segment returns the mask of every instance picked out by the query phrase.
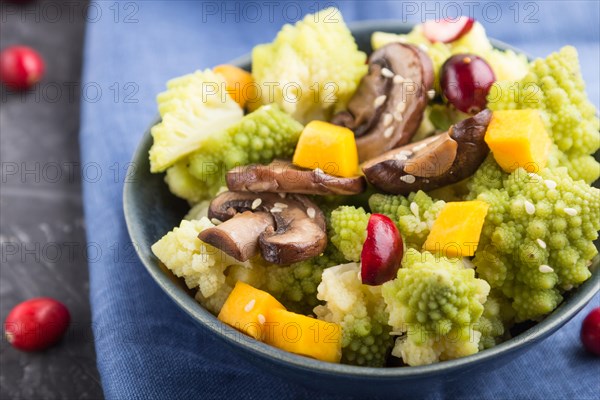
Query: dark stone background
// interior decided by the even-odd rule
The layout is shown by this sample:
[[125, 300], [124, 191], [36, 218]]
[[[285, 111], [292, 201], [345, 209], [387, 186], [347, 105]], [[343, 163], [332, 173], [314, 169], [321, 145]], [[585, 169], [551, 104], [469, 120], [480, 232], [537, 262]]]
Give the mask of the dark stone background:
[[46, 63], [46, 74], [40, 85], [29, 93], [17, 94], [1, 88], [0, 123], [0, 155], [2, 170], [0, 197], [0, 317], [3, 322], [13, 305], [32, 297], [49, 296], [64, 302], [71, 312], [72, 324], [67, 336], [56, 346], [42, 353], [26, 353], [14, 350], [3, 337], [0, 346], [0, 399], [102, 399], [102, 391], [96, 366], [88, 294], [88, 273], [86, 259], [85, 229], [82, 211], [78, 142], [81, 63], [87, 1], [31, 1], [20, 4], [1, 1], [0, 49], [15, 44], [27, 45], [39, 50]]

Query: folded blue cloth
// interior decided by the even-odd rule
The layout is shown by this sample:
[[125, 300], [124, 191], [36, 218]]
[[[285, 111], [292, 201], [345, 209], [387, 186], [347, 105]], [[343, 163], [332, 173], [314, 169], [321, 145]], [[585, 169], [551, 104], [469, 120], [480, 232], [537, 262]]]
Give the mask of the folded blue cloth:
[[[329, 394], [317, 393], [261, 371], [208, 336], [161, 291], [138, 261], [125, 228], [121, 197], [126, 168], [140, 137], [156, 114], [155, 95], [163, 90], [167, 79], [201, 68], [213, 66], [249, 52], [254, 45], [271, 40], [284, 22], [290, 22], [322, 5], [316, 2], [254, 2], [147, 1], [143, 2], [94, 2], [89, 12], [85, 50], [81, 134], [80, 140], [83, 165], [85, 211], [90, 252], [90, 291], [98, 366], [107, 399], [226, 398], [333, 398]], [[428, 396], [433, 399], [447, 397], [474, 398], [597, 399], [600, 392], [600, 362], [582, 351], [578, 336], [581, 319], [592, 307], [600, 305], [597, 295], [591, 304], [569, 324], [525, 355], [500, 368], [457, 385], [449, 384]], [[565, 6], [552, 2], [506, 4], [470, 2], [474, 15], [485, 24], [491, 36], [511, 43], [536, 56], [542, 56], [567, 43], [578, 47], [591, 98], [598, 106], [598, 2], [588, 2]], [[450, 14], [457, 3], [385, 2], [344, 2], [338, 4], [346, 21], [398, 18], [414, 22], [437, 15]], [[465, 4], [461, 13], [466, 14], [469, 10]]]

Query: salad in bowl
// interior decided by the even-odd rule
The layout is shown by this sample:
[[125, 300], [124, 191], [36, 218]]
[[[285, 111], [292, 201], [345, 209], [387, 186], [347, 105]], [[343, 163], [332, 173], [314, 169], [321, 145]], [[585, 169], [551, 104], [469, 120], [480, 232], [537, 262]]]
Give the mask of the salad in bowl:
[[516, 326], [542, 320], [591, 276], [590, 266], [598, 251], [594, 244], [600, 228], [600, 191], [590, 185], [600, 176], [600, 166], [592, 155], [600, 148], [598, 111], [587, 98], [575, 48], [565, 47], [543, 59], [531, 61], [519, 53], [494, 48], [480, 23], [464, 16], [454, 21], [427, 21], [406, 34], [376, 32], [371, 36], [372, 54], [362, 53], [338, 12], [336, 20], [325, 19], [333, 10], [325, 10], [283, 27], [273, 42], [254, 47], [250, 72], [228, 64], [172, 79], [157, 99], [161, 120], [151, 130], [153, 141], [149, 154], [151, 172], [164, 174], [169, 190], [191, 205], [185, 218], [151, 247], [157, 259], [195, 293], [196, 301], [226, 324], [255, 339], [287, 351], [326, 362], [375, 367], [425, 365], [475, 354], [509, 339]]

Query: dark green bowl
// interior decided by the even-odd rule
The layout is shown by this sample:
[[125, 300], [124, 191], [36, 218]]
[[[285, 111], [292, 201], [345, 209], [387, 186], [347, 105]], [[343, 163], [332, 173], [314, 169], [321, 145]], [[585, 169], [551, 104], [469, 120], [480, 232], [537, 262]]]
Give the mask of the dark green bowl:
[[[579, 312], [598, 290], [600, 282], [599, 261], [597, 256], [592, 266], [593, 276], [564, 301], [555, 311], [539, 323], [498, 346], [467, 357], [426, 366], [389, 368], [373, 368], [327, 363], [295, 355], [264, 344], [244, 335], [217, 320], [215, 316], [199, 305], [189, 293], [184, 284], [161, 266], [151, 251], [151, 245], [176, 226], [188, 210], [187, 204], [170, 193], [161, 174], [151, 174], [148, 157], [152, 141], [149, 129], [144, 135], [132, 160], [136, 168], [130, 171], [132, 178], [124, 187], [124, 212], [130, 236], [140, 258], [148, 271], [163, 290], [205, 330], [207, 334], [221, 339], [242, 356], [249, 358], [268, 371], [319, 390], [363, 396], [395, 395], [434, 390], [437, 383], [455, 379], [465, 372], [477, 373], [495, 369], [503, 363], [523, 354], [537, 343], [552, 334]], [[392, 21], [364, 21], [350, 26], [361, 50], [371, 53], [370, 38], [374, 31], [405, 33], [412, 29], [409, 25]], [[245, 68], [250, 68], [250, 57], [246, 56], [231, 62]], [[512, 47], [494, 40], [495, 47], [506, 49]]]

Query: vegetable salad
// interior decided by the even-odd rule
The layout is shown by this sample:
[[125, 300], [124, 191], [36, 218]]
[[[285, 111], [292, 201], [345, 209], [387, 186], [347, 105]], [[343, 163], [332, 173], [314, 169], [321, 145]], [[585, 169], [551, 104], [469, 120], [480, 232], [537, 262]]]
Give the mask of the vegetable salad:
[[426, 21], [404, 35], [376, 31], [372, 36], [373, 54], [361, 53], [343, 19], [323, 22], [330, 9], [283, 28], [273, 42], [253, 48], [251, 72], [227, 64], [173, 79], [157, 100], [162, 121], [151, 129], [154, 142], [149, 154], [152, 173], [163, 173], [172, 193], [190, 202], [190, 213], [151, 247], [157, 258], [196, 292], [196, 300], [225, 323], [258, 340], [296, 354], [325, 361], [375, 367], [424, 365], [474, 354], [509, 339], [513, 325], [545, 318], [563, 299], [591, 276], [589, 266], [598, 252], [593, 243], [600, 228], [600, 191], [589, 185], [600, 176], [600, 166], [592, 155], [600, 147], [598, 111], [587, 98], [575, 48], [567, 46], [543, 59], [530, 62], [522, 55], [493, 48], [481, 23], [465, 16], [453, 21]]

